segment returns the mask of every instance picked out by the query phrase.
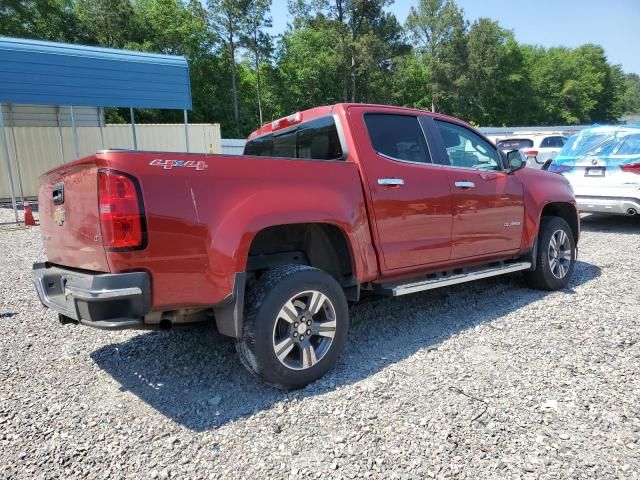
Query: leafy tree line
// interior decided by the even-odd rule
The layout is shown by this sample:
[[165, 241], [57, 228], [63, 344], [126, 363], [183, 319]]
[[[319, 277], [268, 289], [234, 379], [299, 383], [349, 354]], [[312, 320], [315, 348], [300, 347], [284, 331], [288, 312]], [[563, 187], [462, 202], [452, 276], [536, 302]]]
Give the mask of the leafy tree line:
[[[511, 32], [485, 17], [470, 24], [453, 0], [416, 0], [404, 25], [387, 9], [393, 0], [289, 0], [288, 8], [293, 20], [284, 33], [276, 37], [269, 34], [272, 15], [286, 15], [282, 11], [271, 12], [271, 0], [3, 0], [0, 10], [0, 35], [41, 39], [185, 55], [190, 63], [194, 109], [189, 118], [194, 122], [220, 122], [224, 137], [244, 136], [262, 123], [308, 107], [345, 101], [385, 103], [437, 110], [480, 125], [546, 125], [617, 121], [624, 113], [640, 113], [640, 77], [608, 62], [603, 48], [589, 43], [574, 49], [561, 47], [547, 48], [518, 44]], [[137, 121], [181, 121], [181, 112], [140, 110]], [[109, 109], [108, 121], [126, 121], [127, 112]]]

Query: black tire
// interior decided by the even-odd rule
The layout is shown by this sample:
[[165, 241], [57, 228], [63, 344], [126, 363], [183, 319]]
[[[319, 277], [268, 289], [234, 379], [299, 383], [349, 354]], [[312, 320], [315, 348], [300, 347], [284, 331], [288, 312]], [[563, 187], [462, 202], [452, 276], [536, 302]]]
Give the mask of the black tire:
[[[349, 323], [348, 305], [343, 290], [336, 280], [324, 271], [304, 265], [287, 265], [274, 268], [268, 271], [247, 291], [245, 317], [241, 336], [235, 344], [243, 365], [264, 382], [279, 389], [294, 389], [304, 387], [326, 374], [336, 363], [346, 341]], [[335, 329], [330, 343], [324, 347], [323, 354], [315, 364], [300, 365], [300, 369], [290, 368], [284, 362], [293, 363], [299, 353], [301, 363], [311, 357], [305, 357], [297, 328], [293, 328], [294, 323], [283, 322], [282, 311], [289, 300], [310, 291], [319, 292], [325, 296], [329, 303], [322, 305], [319, 315], [326, 315], [330, 311], [335, 319]], [[286, 327], [282, 339], [297, 342], [286, 359], [280, 360], [276, 352], [277, 336]], [[306, 351], [313, 339], [323, 346], [327, 340], [325, 334], [307, 335]], [[296, 307], [296, 315], [300, 318], [306, 308]], [[292, 337], [294, 332], [298, 335], [297, 339], [289, 339], [289, 333]], [[308, 311], [313, 309], [309, 295]], [[302, 300], [295, 300], [298, 305], [302, 304]]]
[[[564, 288], [568, 283], [571, 277], [575, 267], [576, 253], [575, 242], [572, 231], [566, 221], [559, 217], [543, 217], [540, 225], [536, 255], [533, 260], [535, 263], [535, 270], [531, 271], [525, 272], [525, 280], [530, 287], [543, 290], [556, 290]], [[567, 237], [567, 245], [570, 249], [570, 258], [564, 274], [560, 279], [557, 275], [563, 271], [558, 269], [552, 270], [550, 255], [552, 237], [561, 230]], [[557, 257], [556, 260], [560, 261]]]

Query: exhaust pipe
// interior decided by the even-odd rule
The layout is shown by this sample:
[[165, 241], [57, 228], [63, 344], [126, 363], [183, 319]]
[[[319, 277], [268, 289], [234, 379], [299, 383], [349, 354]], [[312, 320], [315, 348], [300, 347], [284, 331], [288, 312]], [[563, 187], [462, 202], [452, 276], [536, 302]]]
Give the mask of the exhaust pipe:
[[65, 325], [70, 324], [78, 325], [79, 323], [78, 321], [65, 315], [61, 314], [59, 314], [59, 321], [61, 325]]
[[166, 318], [165, 318], [160, 321], [159, 326], [161, 330], [167, 331], [171, 329], [173, 325], [172, 321]]
[[632, 216], [637, 215], [638, 212], [633, 208], [630, 208], [626, 211], [628, 215]]

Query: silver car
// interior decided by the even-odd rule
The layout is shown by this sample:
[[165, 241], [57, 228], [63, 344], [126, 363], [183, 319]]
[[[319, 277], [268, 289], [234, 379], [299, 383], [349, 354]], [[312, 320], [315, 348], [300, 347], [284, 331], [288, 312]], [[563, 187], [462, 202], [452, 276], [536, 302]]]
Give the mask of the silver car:
[[640, 126], [622, 126], [618, 127], [600, 126], [583, 130], [570, 138], [556, 158], [549, 166], [549, 171], [564, 175], [569, 181], [574, 191], [580, 211], [632, 215], [640, 214]]
[[500, 138], [496, 143], [497, 147], [504, 151], [515, 150], [521, 150], [527, 161], [527, 166], [533, 168], [541, 169], [546, 162], [555, 158], [561, 150], [567, 141], [567, 137], [559, 133], [537, 134], [520, 134], [516, 133], [512, 137], [504, 138]]

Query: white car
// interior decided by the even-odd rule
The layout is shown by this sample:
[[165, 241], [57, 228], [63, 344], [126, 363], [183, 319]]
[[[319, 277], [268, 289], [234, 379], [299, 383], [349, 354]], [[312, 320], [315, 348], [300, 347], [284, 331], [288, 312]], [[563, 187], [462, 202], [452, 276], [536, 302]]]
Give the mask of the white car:
[[580, 211], [632, 215], [640, 215], [640, 126], [632, 127], [599, 126], [584, 130], [571, 137], [561, 152], [549, 166], [548, 171], [565, 175], [573, 188]]
[[526, 158], [528, 167], [541, 169], [546, 162], [555, 158], [561, 150], [568, 138], [560, 133], [536, 134], [522, 134], [516, 133], [512, 136], [507, 138], [502, 138], [496, 142], [497, 147], [506, 152], [512, 150], [521, 150]]

